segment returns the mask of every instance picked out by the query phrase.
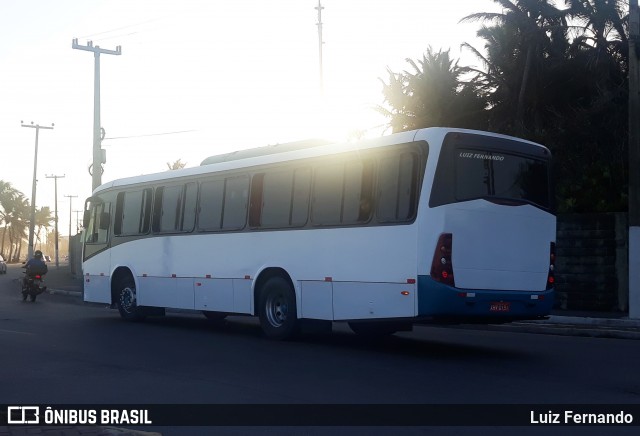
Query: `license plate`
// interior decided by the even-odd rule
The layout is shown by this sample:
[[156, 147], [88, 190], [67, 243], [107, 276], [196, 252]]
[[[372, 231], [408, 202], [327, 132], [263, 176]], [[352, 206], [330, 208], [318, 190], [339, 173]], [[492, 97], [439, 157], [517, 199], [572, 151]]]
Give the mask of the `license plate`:
[[509, 312], [510, 310], [510, 303], [508, 302], [493, 302], [495, 303], [490, 303], [490, 312]]

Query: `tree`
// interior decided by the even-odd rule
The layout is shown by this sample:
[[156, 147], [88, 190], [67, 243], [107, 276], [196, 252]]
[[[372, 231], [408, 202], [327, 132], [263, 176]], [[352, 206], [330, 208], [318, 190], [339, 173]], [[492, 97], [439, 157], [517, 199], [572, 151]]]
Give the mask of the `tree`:
[[545, 106], [543, 90], [548, 86], [547, 80], [553, 77], [549, 70], [558, 65], [555, 60], [562, 56], [568, 45], [566, 38], [566, 13], [545, 0], [493, 0], [504, 8], [502, 13], [493, 13], [481, 12], [464, 17], [461, 21], [479, 21], [496, 24], [489, 27], [483, 26], [476, 34], [485, 41], [486, 57], [469, 44], [463, 44], [482, 60], [487, 71], [475, 70], [478, 74], [476, 82], [482, 90], [490, 96], [490, 106], [493, 110], [491, 120], [496, 129], [523, 136], [527, 130], [532, 131], [539, 130], [541, 122], [540, 116]]
[[466, 44], [483, 62], [485, 70], [477, 70], [473, 80], [488, 99], [490, 130], [515, 135], [546, 144], [553, 151], [557, 189], [560, 211], [592, 211], [625, 210], [626, 195], [627, 115], [626, 109], [627, 87], [627, 40], [625, 33], [624, 2], [613, 0], [567, 0], [565, 10], [558, 10], [552, 2], [543, 0], [494, 0], [504, 8], [501, 14], [480, 13], [471, 15], [462, 20], [480, 20], [494, 25], [481, 27], [477, 34], [484, 42], [484, 54]]
[[9, 182], [0, 181], [0, 218], [4, 225], [2, 233], [2, 237], [0, 245], [3, 257], [6, 255], [5, 246], [7, 232], [9, 232], [9, 240], [10, 240], [8, 260], [12, 259], [13, 246], [14, 226], [20, 227], [19, 219], [21, 219], [20, 215], [23, 211], [21, 210], [24, 200], [24, 194], [12, 187]]
[[421, 60], [407, 59], [412, 71], [396, 73], [389, 69], [389, 83], [382, 82], [384, 99], [387, 106], [377, 106], [377, 111], [390, 119], [389, 125], [394, 132], [434, 126], [442, 126], [476, 128], [484, 128], [484, 101], [474, 92], [473, 88], [460, 80], [460, 76], [466, 71], [450, 58], [449, 51], [434, 52], [430, 46]]
[[173, 162], [174, 163], [167, 162], [167, 166], [169, 170], [175, 170], [184, 168], [186, 166], [186, 162], [182, 163], [181, 159], [179, 159]]
[[44, 206], [37, 210], [36, 209], [35, 220], [35, 226], [37, 227], [36, 236], [36, 240], [40, 242], [40, 235], [43, 228], [45, 229], [45, 231], [51, 227], [55, 220], [55, 216], [52, 216], [52, 212], [48, 206]]
[[4, 224], [2, 238], [0, 245], [0, 255], [4, 256], [5, 252], [4, 251], [5, 234], [6, 234], [8, 223], [6, 219], [7, 217], [8, 204], [13, 196], [15, 191], [9, 182], [6, 182], [0, 179], [0, 224]]
[[29, 226], [29, 219], [30, 209], [29, 200], [25, 198], [23, 194], [19, 192], [12, 200], [10, 204], [10, 215], [9, 240], [10, 244], [9, 251], [9, 260], [17, 262], [20, 258], [23, 240], [27, 237], [27, 230]]

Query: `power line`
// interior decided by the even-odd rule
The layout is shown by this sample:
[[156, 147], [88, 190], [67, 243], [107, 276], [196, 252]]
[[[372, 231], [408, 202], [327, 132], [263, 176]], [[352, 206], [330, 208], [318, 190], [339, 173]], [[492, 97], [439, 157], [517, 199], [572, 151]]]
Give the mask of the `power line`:
[[78, 37], [78, 39], [82, 39], [89, 38], [96, 36], [115, 32], [121, 30], [127, 29], [129, 28], [138, 26], [159, 20], [159, 18], [155, 18], [157, 19], [153, 19], [138, 23], [124, 26], [110, 30], [96, 33]]
[[193, 129], [189, 130], [177, 131], [171, 132], [155, 133], [151, 134], [135, 135], [128, 136], [112, 137], [106, 137], [103, 139], [108, 140], [122, 139], [137, 138], [146, 137], [159, 136], [177, 134], [193, 132], [194, 132], [198, 131], [196, 129]]
[[120, 38], [137, 34], [140, 32], [131, 32], [131, 33], [115, 35], [102, 38], [95, 39], [95, 42], [98, 42], [107, 40], [111, 39]]

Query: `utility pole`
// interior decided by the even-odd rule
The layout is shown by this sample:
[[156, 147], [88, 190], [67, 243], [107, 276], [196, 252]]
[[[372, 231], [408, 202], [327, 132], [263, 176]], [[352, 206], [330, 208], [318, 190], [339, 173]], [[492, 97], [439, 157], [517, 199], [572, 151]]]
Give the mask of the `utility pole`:
[[77, 198], [77, 195], [65, 195], [65, 197], [68, 197], [70, 202], [69, 225], [69, 233], [68, 250], [69, 255], [71, 252], [71, 241], [72, 215], [72, 198]]
[[100, 54], [104, 54], [121, 55], [121, 46], [117, 46], [115, 50], [102, 49], [98, 46], [94, 46], [92, 41], [88, 41], [86, 46], [78, 45], [78, 38], [72, 39], [72, 48], [82, 50], [94, 52], [94, 113], [93, 136], [93, 162], [89, 172], [92, 176], [92, 191], [101, 185], [102, 164], [106, 163], [106, 157], [105, 152], [101, 147], [101, 142], [102, 138], [100, 116]]
[[54, 178], [55, 194], [55, 264], [57, 269], [59, 266], [59, 242], [58, 223], [58, 219], [57, 196], [57, 179], [66, 177], [63, 174], [62, 176], [56, 175], [52, 175], [50, 176], [46, 175], [46, 178]]
[[629, 317], [633, 319], [640, 319], [640, 90], [639, 61], [638, 57], [640, 49], [640, 26], [639, 9], [637, 0], [631, 0], [629, 5], [629, 122], [628, 147], [629, 151], [628, 174], [629, 179], [628, 192], [629, 247]]
[[314, 8], [318, 11], [318, 21], [316, 25], [318, 26], [319, 50], [319, 70], [320, 92], [321, 96], [325, 95], [324, 94], [323, 71], [323, 52], [322, 47], [323, 49], [322, 28], [323, 25], [322, 20], [322, 11], [324, 8], [321, 4], [321, 0], [318, 0], [318, 6]]
[[76, 229], [77, 233], [75, 234], [79, 233], [80, 228], [79, 223], [79, 214], [84, 212], [82, 211], [84, 210], [76, 210], [72, 211], [76, 214]]
[[28, 259], [32, 259], [34, 252], [34, 236], [36, 204], [37, 164], [38, 147], [39, 129], [54, 129], [54, 124], [52, 123], [51, 127], [45, 126], [41, 126], [38, 124], [34, 125], [33, 120], [29, 126], [22, 121], [20, 126], [30, 128], [36, 128], [35, 145], [34, 166], [32, 186], [31, 207], [29, 230], [28, 253]]

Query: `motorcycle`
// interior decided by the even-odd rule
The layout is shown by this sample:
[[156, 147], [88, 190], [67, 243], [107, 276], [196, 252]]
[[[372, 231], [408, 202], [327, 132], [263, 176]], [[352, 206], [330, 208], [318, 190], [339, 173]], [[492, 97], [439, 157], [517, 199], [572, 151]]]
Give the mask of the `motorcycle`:
[[38, 295], [46, 291], [47, 287], [44, 285], [44, 274], [35, 273], [31, 273], [25, 272], [26, 276], [23, 282], [22, 293], [23, 301], [26, 301], [28, 296], [30, 299], [30, 301], [35, 302]]

